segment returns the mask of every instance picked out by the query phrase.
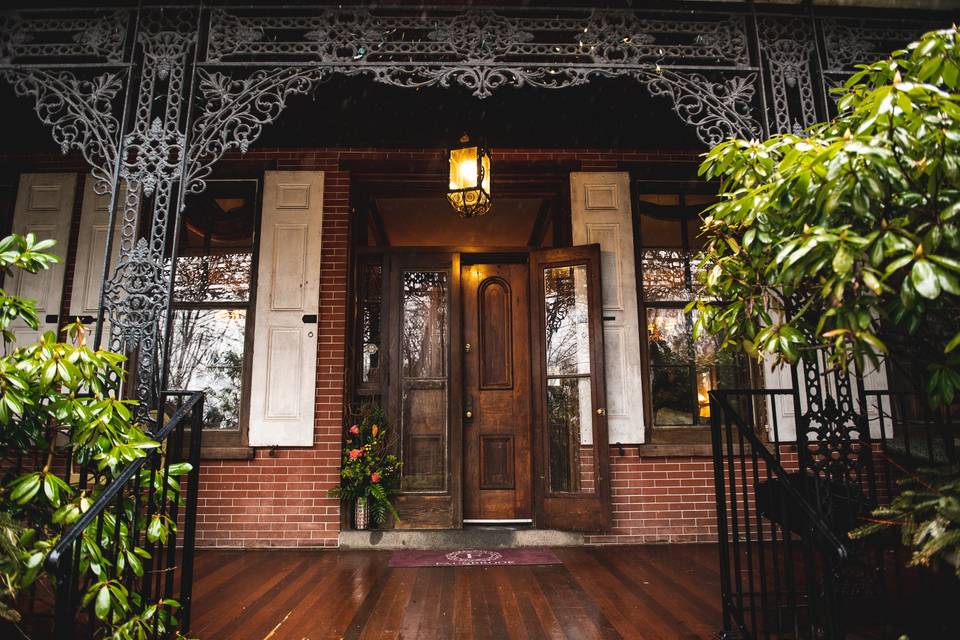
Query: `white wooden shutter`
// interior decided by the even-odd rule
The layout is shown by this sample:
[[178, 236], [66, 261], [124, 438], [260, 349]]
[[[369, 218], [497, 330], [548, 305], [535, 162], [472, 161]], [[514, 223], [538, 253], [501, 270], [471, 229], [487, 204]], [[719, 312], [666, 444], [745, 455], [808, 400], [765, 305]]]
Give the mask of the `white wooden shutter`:
[[[103, 262], [108, 240], [110, 208], [110, 194], [100, 195], [94, 191], [95, 179], [92, 175], [87, 175], [85, 181], [73, 279], [69, 310], [71, 321], [81, 316], [97, 317], [103, 278]], [[116, 265], [119, 249], [119, 232], [120, 224], [116, 224], [114, 229], [111, 262], [111, 269]], [[109, 334], [109, 323], [107, 319], [103, 331], [103, 345], [107, 347]], [[117, 198], [122, 211], [123, 192], [122, 188]], [[93, 330], [95, 326], [91, 325], [89, 329]]]
[[40, 324], [39, 330], [34, 330], [19, 321], [12, 325], [18, 347], [36, 342], [43, 332], [57, 330], [68, 246], [71, 217], [75, 197], [76, 173], [43, 173], [39, 174], [21, 174], [12, 224], [12, 232], [21, 235], [33, 233], [40, 239], [55, 239], [57, 244], [50, 250], [61, 258], [60, 262], [36, 274], [30, 274], [16, 269], [5, 287], [8, 293], [36, 301]]
[[[796, 440], [796, 428], [797, 420], [795, 403], [792, 395], [783, 394], [767, 397], [767, 416], [769, 438], [774, 439], [774, 427], [776, 427], [776, 437], [780, 442]], [[769, 354], [764, 354], [763, 364], [764, 382], [764, 387], [768, 389], [793, 389], [791, 365], [775, 366], [775, 357]], [[803, 398], [801, 393], [801, 403]]]
[[[882, 435], [886, 438], [893, 437], [892, 407], [890, 397], [886, 395], [866, 397], [866, 411], [871, 437], [878, 438]], [[861, 383], [865, 391], [885, 391], [890, 389], [886, 369], [885, 357], [878, 355], [878, 362], [876, 366], [867, 359], [864, 364], [864, 371]], [[856, 386], [852, 387], [856, 394]]]
[[601, 250], [601, 282], [602, 288], [607, 420], [610, 443], [642, 443], [644, 439], [640, 342], [629, 175], [625, 173], [575, 172], [571, 174], [572, 228], [574, 245], [599, 243]]
[[259, 255], [255, 328], [252, 359], [249, 440], [250, 446], [313, 446], [313, 437], [317, 344], [317, 322], [304, 317], [319, 314], [319, 296], [323, 186], [323, 172], [299, 171], [270, 171], [265, 174]]

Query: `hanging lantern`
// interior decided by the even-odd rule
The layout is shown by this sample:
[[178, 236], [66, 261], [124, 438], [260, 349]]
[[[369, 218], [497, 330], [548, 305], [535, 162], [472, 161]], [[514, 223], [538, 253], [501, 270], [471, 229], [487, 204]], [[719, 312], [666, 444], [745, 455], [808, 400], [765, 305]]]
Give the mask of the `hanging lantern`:
[[461, 217], [468, 218], [484, 215], [489, 212], [491, 205], [491, 161], [489, 151], [483, 146], [470, 143], [468, 136], [464, 135], [460, 140], [460, 145], [449, 150], [449, 189], [447, 195], [448, 200]]

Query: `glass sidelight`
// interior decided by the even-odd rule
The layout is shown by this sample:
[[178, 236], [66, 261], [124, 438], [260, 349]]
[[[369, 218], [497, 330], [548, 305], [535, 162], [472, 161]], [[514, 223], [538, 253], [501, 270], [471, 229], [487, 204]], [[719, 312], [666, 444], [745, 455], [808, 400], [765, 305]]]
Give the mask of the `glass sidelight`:
[[401, 286], [401, 324], [400, 329], [401, 373], [401, 390], [400, 407], [402, 442], [402, 487], [404, 491], [446, 491], [447, 469], [449, 332], [449, 294], [448, 273], [444, 271], [418, 271], [403, 271]]

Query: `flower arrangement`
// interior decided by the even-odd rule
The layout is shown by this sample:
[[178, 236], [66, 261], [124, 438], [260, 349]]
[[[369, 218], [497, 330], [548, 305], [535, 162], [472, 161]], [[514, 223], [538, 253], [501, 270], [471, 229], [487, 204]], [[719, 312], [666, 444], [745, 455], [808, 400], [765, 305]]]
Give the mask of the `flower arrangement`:
[[359, 513], [369, 505], [371, 522], [377, 527], [386, 522], [388, 513], [399, 521], [399, 517], [389, 498], [396, 492], [399, 484], [401, 463], [395, 455], [388, 453], [389, 446], [382, 408], [372, 403], [361, 408], [354, 424], [347, 427], [341, 467], [341, 485], [330, 490], [329, 495], [343, 499], [352, 499], [356, 501], [358, 517], [358, 528], [364, 528], [360, 523]]

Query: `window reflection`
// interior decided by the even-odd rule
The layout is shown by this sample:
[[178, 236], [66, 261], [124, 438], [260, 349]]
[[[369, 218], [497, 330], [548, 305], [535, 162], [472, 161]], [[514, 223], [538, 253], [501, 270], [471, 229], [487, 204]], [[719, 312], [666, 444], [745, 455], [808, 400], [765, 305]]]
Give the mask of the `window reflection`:
[[246, 338], [250, 311], [256, 228], [257, 182], [252, 180], [209, 180], [206, 192], [189, 197], [183, 214], [174, 284], [173, 314], [170, 329], [170, 358], [167, 386], [172, 389], [200, 390], [206, 392], [204, 424], [206, 429], [235, 433], [240, 430], [244, 373], [247, 366]]
[[360, 317], [361, 349], [361, 382], [376, 384], [380, 382], [381, 344], [382, 277], [382, 264], [368, 264], [363, 266], [360, 285], [361, 299]]
[[244, 364], [244, 343], [247, 311], [238, 309], [196, 310], [186, 309], [174, 311], [171, 332], [171, 354], [169, 366], [169, 384], [172, 389], [203, 390], [206, 394], [204, 404], [205, 414], [204, 425], [206, 429], [227, 430], [239, 430], [242, 379]]
[[403, 278], [403, 319], [402, 334], [403, 346], [402, 351], [404, 375], [409, 378], [434, 378], [444, 376], [446, 365], [447, 325], [447, 275], [442, 272], [406, 272]]
[[590, 370], [589, 337], [586, 274], [585, 265], [545, 269], [544, 281], [547, 375], [588, 374]]
[[402, 277], [401, 357], [402, 371], [401, 423], [402, 439], [402, 488], [406, 491], [443, 491], [446, 487], [447, 418], [448, 396], [447, 365], [448, 341], [448, 274], [441, 271], [408, 271]]
[[544, 268], [544, 311], [547, 405], [548, 451], [548, 471], [550, 492], [593, 493], [597, 490], [594, 475], [592, 407], [590, 369], [590, 336], [587, 282], [587, 273], [585, 265]]
[[640, 196], [640, 244], [641, 296], [646, 320], [647, 362], [650, 401], [654, 426], [685, 426], [705, 424], [710, 418], [708, 394], [711, 389], [747, 386], [746, 365], [738, 355], [719, 352], [717, 341], [709, 336], [692, 339], [696, 313], [684, 313], [684, 305], [694, 298], [699, 288], [695, 255], [702, 242], [698, 212], [707, 203], [708, 198], [685, 198], [660, 194]]

